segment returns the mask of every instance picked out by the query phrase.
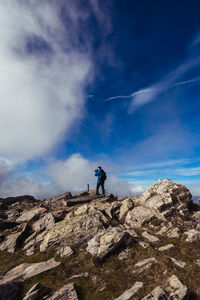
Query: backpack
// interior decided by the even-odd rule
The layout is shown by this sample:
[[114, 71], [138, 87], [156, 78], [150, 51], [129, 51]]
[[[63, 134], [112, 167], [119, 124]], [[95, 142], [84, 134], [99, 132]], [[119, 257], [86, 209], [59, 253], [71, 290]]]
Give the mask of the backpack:
[[100, 180], [103, 181], [105, 181], [107, 177], [106, 173], [102, 168], [101, 173]]

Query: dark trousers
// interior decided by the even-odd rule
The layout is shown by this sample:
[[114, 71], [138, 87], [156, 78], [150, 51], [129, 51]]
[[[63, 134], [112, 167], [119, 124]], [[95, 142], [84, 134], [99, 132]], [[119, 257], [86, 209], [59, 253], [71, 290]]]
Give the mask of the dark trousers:
[[97, 183], [96, 190], [96, 194], [99, 194], [99, 189], [101, 185], [103, 195], [105, 195], [104, 182], [99, 182], [101, 183]]

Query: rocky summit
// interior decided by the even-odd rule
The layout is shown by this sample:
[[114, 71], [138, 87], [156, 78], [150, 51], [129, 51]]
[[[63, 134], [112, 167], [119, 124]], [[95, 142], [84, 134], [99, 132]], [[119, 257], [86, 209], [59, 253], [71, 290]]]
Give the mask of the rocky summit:
[[167, 179], [160, 179], [140, 196], [131, 198], [118, 198], [111, 194], [106, 197], [95, 195], [94, 191], [88, 192], [84, 191], [75, 195], [69, 192], [47, 200], [39, 201], [30, 196], [12, 197], [0, 200], [0, 300], [14, 300], [18, 299], [31, 300], [76, 300], [80, 299], [91, 300], [126, 300], [131, 299], [140, 300], [171, 300], [200, 299], [200, 207], [192, 201], [192, 197], [189, 190], [184, 186], [173, 182]]

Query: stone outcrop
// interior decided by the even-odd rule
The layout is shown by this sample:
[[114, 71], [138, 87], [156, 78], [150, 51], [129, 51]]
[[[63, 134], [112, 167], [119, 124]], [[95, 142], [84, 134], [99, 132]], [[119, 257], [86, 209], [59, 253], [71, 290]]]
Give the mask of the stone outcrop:
[[158, 211], [156, 212], [166, 217], [170, 216], [173, 212], [174, 210], [174, 206], [179, 206], [179, 210], [189, 207], [192, 201], [192, 197], [189, 191], [185, 186], [178, 184], [176, 184], [170, 180], [166, 179], [159, 179], [156, 183], [152, 185], [149, 189], [142, 194], [142, 196], [137, 199], [136, 202], [143, 205]]
[[[51, 199], [40, 202], [28, 196], [10, 198], [6, 201], [0, 199], [0, 250], [15, 254], [11, 256], [11, 260], [16, 257], [19, 263], [15, 268], [9, 270], [10, 263], [4, 267], [1, 261], [0, 266], [0, 300], [2, 291], [9, 294], [9, 286], [15, 296], [17, 289], [17, 284], [11, 286], [11, 282], [20, 281], [19, 286], [31, 283], [25, 280], [61, 265], [53, 259], [41, 262], [35, 261], [41, 261], [41, 257], [55, 257], [62, 262], [61, 269], [62, 282], [57, 285], [63, 288], [53, 293], [51, 289], [42, 286], [39, 282], [26, 293], [24, 300], [66, 299], [77, 300], [78, 294], [84, 298], [85, 291], [95, 299], [94, 293], [99, 297], [113, 299], [110, 290], [119, 289], [114, 296], [119, 295], [117, 299], [150, 299], [154, 300], [167, 299], [191, 299], [189, 290], [185, 284], [190, 281], [184, 280], [184, 276], [188, 277], [193, 269], [198, 275], [200, 265], [198, 251], [194, 251], [194, 257], [188, 257], [194, 247], [198, 247], [200, 238], [200, 207], [191, 203], [191, 195], [187, 188], [169, 180], [165, 179], [157, 182], [140, 196], [126, 199], [118, 199], [111, 194], [105, 197], [86, 191], [73, 195], [68, 192]], [[175, 276], [168, 277], [172, 270], [176, 270], [183, 282], [183, 283]], [[9, 261], [8, 253], [1, 253], [2, 260]], [[52, 272], [48, 272], [41, 276], [46, 276], [52, 280]], [[77, 284], [77, 293], [74, 285], [70, 283], [73, 279]], [[200, 294], [199, 286], [195, 292]], [[123, 277], [118, 277], [121, 270]], [[141, 282], [135, 282], [140, 278]], [[34, 255], [30, 258], [25, 256]], [[55, 275], [59, 277], [58, 271]]]
[[59, 248], [67, 245], [70, 246], [77, 246], [85, 242], [86, 242], [99, 232], [105, 228], [104, 225], [108, 223], [108, 219], [104, 216], [102, 212], [91, 207], [90, 208], [87, 204], [80, 207], [72, 213], [68, 214], [63, 221], [57, 223], [49, 230], [45, 233], [40, 245], [40, 250], [41, 252], [45, 251], [50, 248], [55, 247], [55, 248], [59, 246]]

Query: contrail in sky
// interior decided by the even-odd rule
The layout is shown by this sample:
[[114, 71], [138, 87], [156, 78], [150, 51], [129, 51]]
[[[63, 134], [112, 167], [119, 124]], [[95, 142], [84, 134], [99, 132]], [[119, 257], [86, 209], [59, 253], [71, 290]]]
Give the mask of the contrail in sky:
[[189, 80], [178, 82], [164, 87], [158, 88], [152, 88], [142, 89], [132, 93], [133, 94], [127, 95], [120, 95], [111, 97], [104, 100], [105, 101], [109, 101], [119, 99], [124, 99], [122, 98], [128, 99], [133, 97], [139, 94], [142, 94], [154, 91], [162, 91], [167, 90], [171, 88], [176, 87], [183, 85], [189, 84], [191, 83], [200, 81], [200, 77], [199, 77], [197, 78], [196, 78]]

